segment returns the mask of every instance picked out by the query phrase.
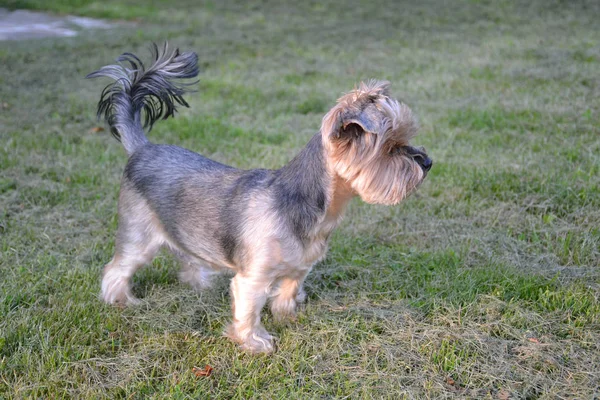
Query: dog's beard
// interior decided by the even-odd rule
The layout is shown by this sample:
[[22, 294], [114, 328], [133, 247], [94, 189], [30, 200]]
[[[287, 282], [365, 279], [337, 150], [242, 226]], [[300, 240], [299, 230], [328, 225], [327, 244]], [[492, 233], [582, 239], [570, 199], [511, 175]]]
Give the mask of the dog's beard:
[[425, 177], [425, 174], [420, 166], [414, 161], [404, 158], [397, 157], [397, 159], [387, 160], [375, 160], [365, 167], [355, 166], [348, 166], [345, 171], [352, 188], [359, 195], [363, 201], [373, 204], [393, 205], [397, 204], [406, 198], [418, 187]]
[[383, 147], [377, 146], [375, 136], [368, 134], [362, 137], [351, 140], [337, 140], [330, 148], [330, 160], [336, 173], [351, 185], [352, 189], [367, 203], [389, 205], [398, 204], [417, 188], [424, 179], [426, 174], [417, 162], [409, 155], [382, 153]]

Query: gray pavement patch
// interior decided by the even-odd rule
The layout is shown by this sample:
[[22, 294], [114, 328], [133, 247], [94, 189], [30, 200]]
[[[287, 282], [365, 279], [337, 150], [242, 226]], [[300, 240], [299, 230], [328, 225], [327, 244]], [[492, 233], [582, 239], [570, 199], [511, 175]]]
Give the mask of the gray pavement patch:
[[108, 29], [114, 25], [102, 20], [84, 17], [72, 16], [60, 16], [24, 10], [18, 10], [12, 11], [0, 8], [0, 40], [20, 40], [50, 37], [72, 37], [77, 35], [80, 31], [91, 29]]

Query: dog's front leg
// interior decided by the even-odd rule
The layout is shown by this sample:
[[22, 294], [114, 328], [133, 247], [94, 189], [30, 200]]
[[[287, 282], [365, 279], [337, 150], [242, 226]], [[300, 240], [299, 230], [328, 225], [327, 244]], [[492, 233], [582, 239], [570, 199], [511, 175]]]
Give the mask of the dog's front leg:
[[252, 275], [248, 276], [239, 273], [231, 280], [231, 286], [233, 317], [233, 321], [226, 332], [227, 336], [240, 344], [242, 349], [255, 353], [271, 353], [274, 349], [273, 338], [262, 325], [260, 319], [260, 313], [266, 302], [268, 297], [272, 282], [265, 282], [264, 278]]
[[310, 269], [305, 271], [299, 272], [297, 276], [282, 278], [279, 282], [278, 286], [272, 298], [270, 306], [271, 312], [275, 320], [282, 321], [288, 319], [295, 320], [297, 304], [303, 302], [306, 298], [306, 294], [302, 286], [305, 279]]

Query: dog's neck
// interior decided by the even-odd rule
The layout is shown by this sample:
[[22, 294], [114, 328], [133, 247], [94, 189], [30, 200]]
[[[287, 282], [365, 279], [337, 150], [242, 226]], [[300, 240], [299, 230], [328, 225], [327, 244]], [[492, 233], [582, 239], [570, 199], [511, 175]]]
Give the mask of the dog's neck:
[[325, 230], [327, 235], [339, 223], [348, 203], [356, 194], [349, 184], [334, 171], [325, 148], [322, 143], [322, 134], [316, 134], [292, 161], [278, 171], [280, 184], [286, 185], [285, 192], [290, 194], [290, 198], [301, 199], [306, 207], [315, 211], [310, 228], [305, 232], [319, 235], [320, 231]]
[[349, 183], [338, 175], [336, 173], [332, 180], [330, 199], [326, 211], [326, 216], [328, 219], [333, 218], [338, 219], [342, 217], [347, 205], [352, 198], [356, 196], [356, 192], [351, 187]]
[[286, 165], [277, 171], [278, 183], [284, 186], [287, 192], [294, 195], [294, 199], [308, 202], [312, 206], [324, 210], [324, 206], [327, 200], [325, 195], [330, 184], [330, 178], [320, 135], [315, 135], [301, 151]]

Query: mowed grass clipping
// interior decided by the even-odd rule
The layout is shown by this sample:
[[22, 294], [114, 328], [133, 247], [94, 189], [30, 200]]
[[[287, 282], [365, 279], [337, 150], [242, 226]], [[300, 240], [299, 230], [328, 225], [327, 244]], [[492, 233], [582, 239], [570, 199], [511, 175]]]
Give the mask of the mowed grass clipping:
[[[83, 33], [80, 37], [0, 43], [0, 398], [292, 398], [430, 398], [515, 399], [594, 398], [600, 396], [600, 46], [600, 5], [594, 1], [320, 2], [203, 2], [184, 0], [162, 2], [71, 0], [54, 1], [10, 0], [4, 6], [109, 18], [120, 21], [112, 30]], [[82, 77], [128, 50], [148, 60], [148, 43], [164, 41], [198, 53], [202, 70], [196, 92], [186, 96], [192, 108], [157, 124], [149, 136], [154, 142], [178, 144], [240, 168], [278, 168], [292, 158], [318, 129], [322, 117], [340, 95], [365, 78], [389, 79], [394, 94], [409, 104], [419, 117], [422, 129], [414, 144], [424, 145], [434, 160], [433, 169], [419, 191], [398, 207], [372, 206], [353, 200], [344, 222], [333, 236], [327, 258], [314, 268], [307, 281], [308, 302], [301, 308], [297, 321], [280, 326], [265, 311], [264, 324], [277, 335], [278, 352], [271, 356], [247, 356], [221, 334], [230, 320], [228, 277], [221, 278], [213, 288], [198, 294], [177, 281], [177, 262], [165, 253], [134, 277], [134, 293], [144, 300], [141, 306], [123, 309], [106, 306], [98, 298], [101, 269], [113, 255], [119, 181], [127, 158], [122, 148], [95, 119], [95, 106], [105, 82], [87, 81]], [[213, 367], [211, 376], [196, 376], [193, 368]]]

